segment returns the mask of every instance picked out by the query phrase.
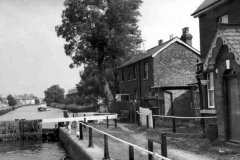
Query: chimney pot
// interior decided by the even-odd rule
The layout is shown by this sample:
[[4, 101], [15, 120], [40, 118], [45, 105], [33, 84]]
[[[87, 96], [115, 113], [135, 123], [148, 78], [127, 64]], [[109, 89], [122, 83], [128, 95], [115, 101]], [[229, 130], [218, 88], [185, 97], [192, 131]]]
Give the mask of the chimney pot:
[[163, 40], [161, 39], [159, 40], [158, 41], [158, 45], [161, 45], [163, 42]]
[[182, 29], [183, 33], [180, 39], [187, 44], [191, 46], [192, 46], [192, 40], [193, 36], [189, 33], [189, 27], [186, 27]]
[[183, 35], [186, 34], [190, 33], [189, 32], [189, 27], [186, 27], [182, 29], [183, 31]]

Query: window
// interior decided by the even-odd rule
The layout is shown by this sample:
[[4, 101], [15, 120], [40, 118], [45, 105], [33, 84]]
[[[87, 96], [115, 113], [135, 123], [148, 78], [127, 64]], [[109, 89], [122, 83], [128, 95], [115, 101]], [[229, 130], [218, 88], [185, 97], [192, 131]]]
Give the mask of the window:
[[133, 68], [133, 79], [136, 79], [137, 69], [135, 65]]
[[122, 80], [124, 83], [124, 70], [122, 70]]
[[148, 77], [148, 63], [144, 63], [144, 79], [147, 79]]
[[213, 77], [214, 79], [213, 72], [211, 72], [207, 74], [207, 80], [209, 80], [209, 83], [207, 84], [208, 94], [208, 108], [215, 108], [214, 103], [214, 81]]
[[225, 15], [220, 17], [219, 18], [218, 22], [221, 23], [228, 23], [228, 14]]
[[131, 73], [129, 71], [128, 77], [128, 81], [132, 80], [131, 79]]

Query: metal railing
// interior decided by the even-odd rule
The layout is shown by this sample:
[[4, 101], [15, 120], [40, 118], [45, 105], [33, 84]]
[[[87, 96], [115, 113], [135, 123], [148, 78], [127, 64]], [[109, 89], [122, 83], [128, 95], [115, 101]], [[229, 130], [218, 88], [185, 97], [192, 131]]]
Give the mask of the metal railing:
[[154, 115], [152, 116], [153, 122], [153, 128], [155, 128], [155, 118], [172, 118], [172, 125], [173, 133], [176, 133], [176, 119], [216, 119], [217, 117], [218, 116], [206, 117], [185, 117], [171, 116], [158, 115]]
[[[145, 149], [136, 145], [123, 140], [116, 137], [100, 130], [93, 127], [83, 122], [79, 122], [79, 129], [80, 131], [79, 140], [83, 140], [83, 126], [87, 126], [89, 129], [89, 143], [88, 147], [93, 147], [93, 141], [92, 130], [94, 130], [98, 132], [103, 134], [104, 136], [104, 155], [103, 160], [111, 159], [110, 158], [108, 146], [108, 137], [110, 137], [116, 140], [126, 144], [129, 145], [129, 160], [134, 160], [134, 148], [141, 151], [148, 153], [149, 157], [151, 157], [151, 159], [155, 157], [158, 158], [165, 160], [171, 160], [168, 158], [151, 151]], [[108, 118], [106, 116], [107, 120], [108, 121]], [[115, 127], [117, 127], [116, 124]], [[108, 127], [108, 122], [107, 124]], [[166, 149], [165, 147], [164, 149]]]

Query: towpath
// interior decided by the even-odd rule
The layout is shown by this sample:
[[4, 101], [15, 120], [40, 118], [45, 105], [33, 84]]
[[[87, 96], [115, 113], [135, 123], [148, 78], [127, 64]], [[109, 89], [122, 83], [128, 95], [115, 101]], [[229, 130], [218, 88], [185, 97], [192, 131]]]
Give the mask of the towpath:
[[[213, 155], [202, 155], [198, 154], [183, 150], [177, 149], [169, 145], [168, 146], [168, 158], [169, 158], [173, 160], [214, 160], [218, 159], [218, 157]], [[130, 132], [132, 138], [134, 138], [136, 143], [138, 143], [135, 145], [144, 146], [147, 144], [146, 133], [146, 132], [139, 133], [135, 133], [133, 130], [130, 130], [123, 125], [125, 124], [121, 124], [119, 123], [118, 125], [123, 131]], [[156, 150], [156, 152], [160, 153], [161, 152], [160, 150]], [[144, 152], [142, 152], [142, 154], [147, 154]]]

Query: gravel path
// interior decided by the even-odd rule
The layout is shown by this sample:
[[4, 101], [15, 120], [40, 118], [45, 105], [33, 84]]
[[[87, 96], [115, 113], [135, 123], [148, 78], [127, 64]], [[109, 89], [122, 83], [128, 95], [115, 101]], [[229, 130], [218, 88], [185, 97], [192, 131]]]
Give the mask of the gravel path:
[[[214, 160], [218, 159], [218, 158], [212, 155], [202, 155], [198, 154], [183, 150], [172, 148], [174, 147], [168, 146], [168, 158], [172, 159], [173, 160]], [[118, 124], [119, 127], [123, 130], [129, 132], [131, 132], [131, 136], [136, 140], [136, 145], [142, 146], [146, 146], [147, 142], [146, 136], [146, 132], [140, 133], [135, 134], [134, 131], [130, 130], [123, 125], [125, 124]], [[160, 153], [161, 152], [159, 147], [158, 145], [154, 143], [154, 148], [159, 148], [154, 151], [158, 153]], [[144, 155], [146, 155], [146, 153], [144, 152], [140, 152]]]

